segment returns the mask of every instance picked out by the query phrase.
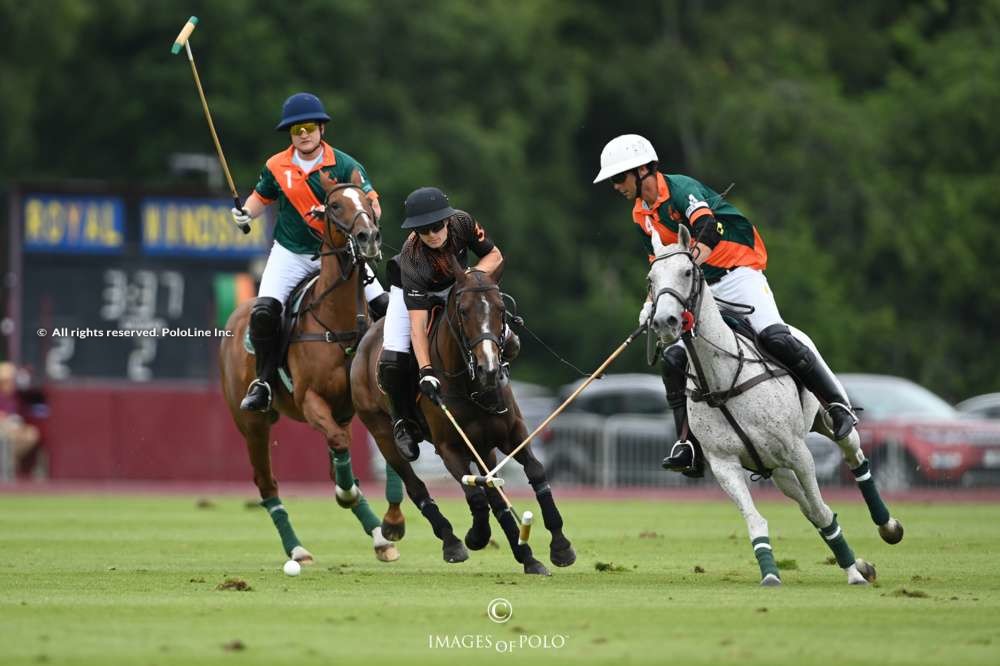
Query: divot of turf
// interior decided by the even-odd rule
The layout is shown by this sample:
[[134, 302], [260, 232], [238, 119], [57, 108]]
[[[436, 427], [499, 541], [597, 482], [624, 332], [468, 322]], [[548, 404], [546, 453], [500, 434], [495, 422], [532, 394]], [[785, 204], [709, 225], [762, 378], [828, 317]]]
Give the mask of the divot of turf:
[[227, 651], [242, 651], [246, 649], [246, 645], [239, 639], [235, 639], [227, 643], [223, 644], [223, 649]]
[[695, 565], [693, 569], [693, 573], [700, 574], [705, 573], [705, 569], [699, 565]]
[[235, 578], [228, 578], [218, 585], [216, 589], [220, 591], [252, 591], [252, 587], [244, 580]]
[[625, 566], [621, 565], [616, 565], [611, 562], [597, 562], [595, 565], [595, 570], [602, 572], [624, 572], [629, 570]]
[[798, 570], [799, 568], [796, 559], [784, 559], [776, 561], [776, 566], [781, 570]]
[[659, 534], [654, 531], [644, 531], [639, 533], [639, 539], [652, 539], [663, 538]]
[[889, 596], [898, 597], [921, 598], [929, 598], [928, 594], [920, 590], [909, 590], [905, 588], [901, 588], [889, 593]]

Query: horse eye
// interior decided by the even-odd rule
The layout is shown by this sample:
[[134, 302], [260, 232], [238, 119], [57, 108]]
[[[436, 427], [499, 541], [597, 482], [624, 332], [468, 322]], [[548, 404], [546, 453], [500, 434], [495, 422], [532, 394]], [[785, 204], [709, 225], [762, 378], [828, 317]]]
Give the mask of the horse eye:
[[692, 274], [692, 268], [691, 270], [690, 268], [685, 271], [685, 275], [686, 277], [690, 277]]

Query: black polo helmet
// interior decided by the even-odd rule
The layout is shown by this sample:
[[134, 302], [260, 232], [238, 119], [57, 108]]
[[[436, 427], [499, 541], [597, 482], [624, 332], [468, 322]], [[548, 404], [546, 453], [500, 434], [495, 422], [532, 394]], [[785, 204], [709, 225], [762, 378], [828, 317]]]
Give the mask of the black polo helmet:
[[406, 199], [404, 203], [404, 211], [406, 216], [401, 226], [402, 229], [412, 229], [428, 226], [453, 215], [457, 212], [450, 204], [448, 198], [440, 189], [433, 187], [422, 187], [412, 192]]

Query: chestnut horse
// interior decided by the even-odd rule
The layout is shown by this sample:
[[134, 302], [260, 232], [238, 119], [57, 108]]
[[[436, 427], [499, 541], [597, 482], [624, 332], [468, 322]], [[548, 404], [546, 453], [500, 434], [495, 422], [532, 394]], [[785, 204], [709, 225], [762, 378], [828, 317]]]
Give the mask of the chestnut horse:
[[[323, 173], [324, 207], [315, 213], [325, 221], [320, 250], [321, 268], [317, 279], [304, 296], [287, 350], [287, 363], [294, 389], [290, 393], [279, 379], [272, 380], [273, 404], [268, 413], [242, 411], [239, 405], [249, 383], [255, 378], [255, 362], [243, 346], [252, 302], [242, 303], [229, 318], [226, 329], [233, 335], [223, 340], [220, 351], [222, 389], [235, 424], [244, 437], [260, 495], [278, 531], [286, 555], [300, 563], [311, 563], [314, 557], [299, 541], [278, 495], [278, 484], [272, 472], [269, 444], [270, 428], [281, 414], [310, 425], [324, 436], [330, 457], [330, 478], [335, 484], [335, 496], [340, 507], [352, 509], [367, 534], [371, 535], [378, 560], [390, 561], [400, 557], [394, 545], [384, 537], [378, 521], [356, 484], [350, 461], [350, 426], [354, 413], [350, 392], [349, 375], [352, 353], [368, 324], [367, 307], [363, 293], [366, 261], [379, 259], [381, 236], [371, 203], [360, 188], [361, 176], [356, 170], [350, 183], [337, 184]], [[403, 524], [399, 500], [391, 502], [385, 518], [386, 527]]]
[[[474, 270], [467, 271], [452, 257], [452, 271], [456, 280], [449, 293], [441, 320], [429, 333], [431, 361], [440, 379], [443, 400], [487, 464], [495, 464], [494, 447], [506, 454], [527, 437], [527, 428], [508, 384], [502, 376], [502, 350], [505, 338], [505, 304], [495, 276]], [[523, 565], [524, 573], [548, 575], [546, 567], [533, 556], [530, 545], [518, 543], [518, 521], [495, 489], [461, 485], [472, 513], [472, 524], [462, 544], [409, 463], [397, 451], [385, 402], [376, 380], [378, 360], [382, 350], [383, 330], [379, 321], [362, 342], [350, 374], [355, 410], [375, 439], [384, 457], [402, 478], [410, 498], [429, 522], [442, 543], [445, 562], [461, 562], [469, 557], [464, 546], [477, 551], [490, 542], [489, 508], [502, 528], [517, 561]], [[557, 566], [570, 566], [576, 559], [575, 552], [562, 530], [563, 522], [552, 496], [544, 468], [527, 446], [514, 457], [523, 466], [541, 509], [545, 527], [551, 532], [550, 559]], [[422, 397], [418, 403], [437, 451], [449, 472], [460, 483], [462, 475], [486, 473], [475, 468], [474, 457], [439, 407]]]

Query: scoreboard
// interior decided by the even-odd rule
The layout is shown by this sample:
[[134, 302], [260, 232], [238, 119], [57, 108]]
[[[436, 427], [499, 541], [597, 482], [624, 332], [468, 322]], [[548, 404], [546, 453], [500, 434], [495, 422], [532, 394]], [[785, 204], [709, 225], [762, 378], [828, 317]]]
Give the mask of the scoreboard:
[[15, 277], [8, 298], [9, 317], [15, 322], [10, 345], [13, 359], [48, 381], [99, 378], [147, 382], [161, 379], [206, 380], [215, 376], [218, 345], [225, 334], [224, 324], [235, 304], [256, 294], [249, 269], [252, 262], [266, 257], [269, 246], [268, 223], [260, 219], [246, 236], [233, 226], [230, 215], [231, 200], [196, 192], [169, 194], [99, 188], [78, 189], [20, 186], [12, 193], [9, 219], [10, 267]]

